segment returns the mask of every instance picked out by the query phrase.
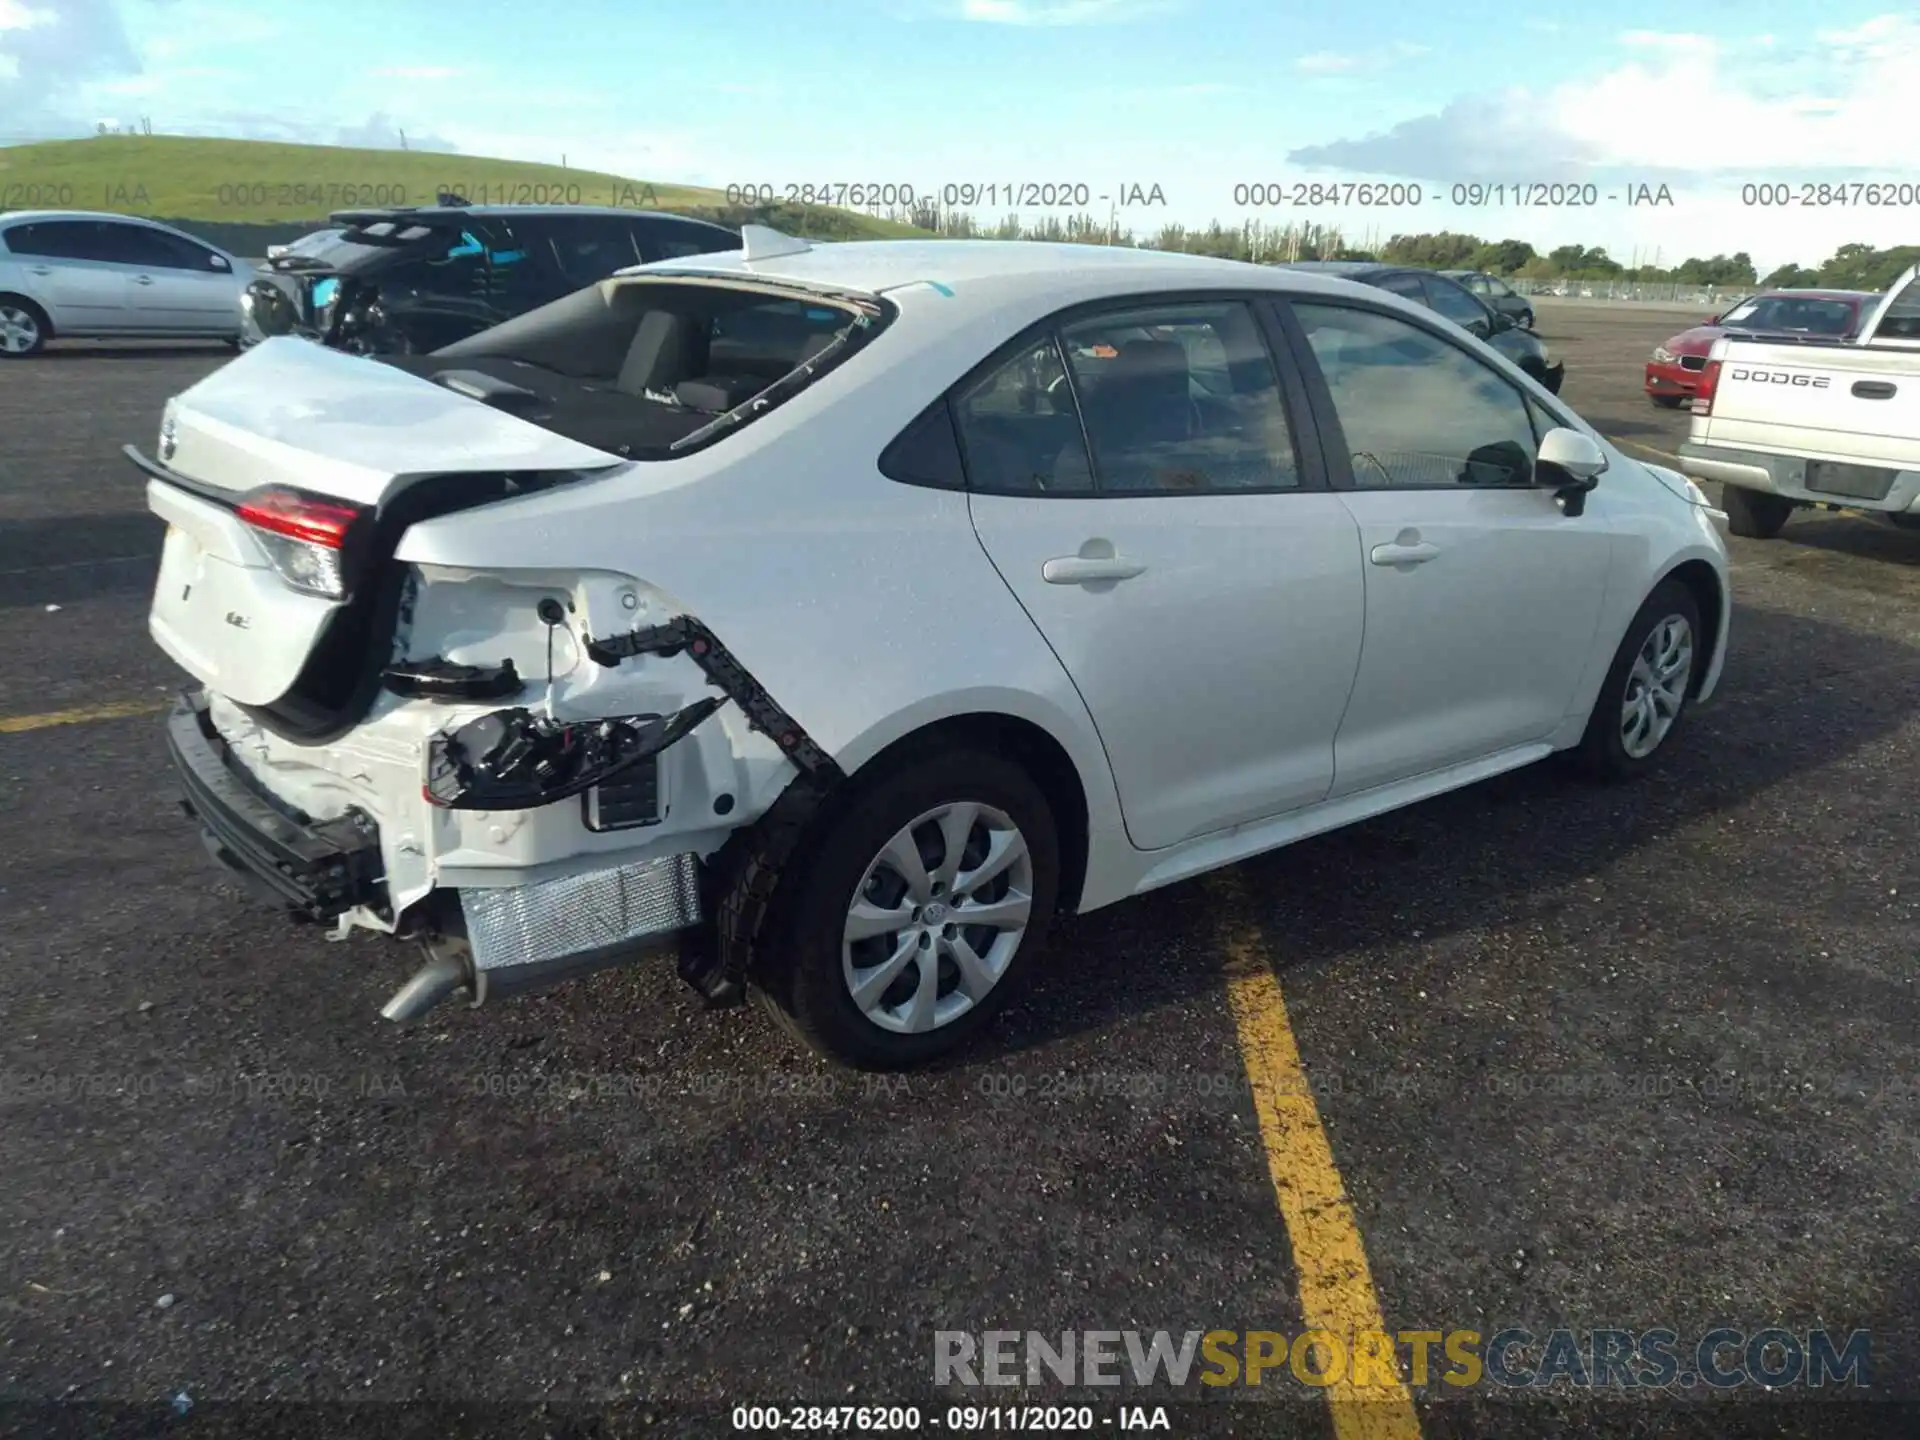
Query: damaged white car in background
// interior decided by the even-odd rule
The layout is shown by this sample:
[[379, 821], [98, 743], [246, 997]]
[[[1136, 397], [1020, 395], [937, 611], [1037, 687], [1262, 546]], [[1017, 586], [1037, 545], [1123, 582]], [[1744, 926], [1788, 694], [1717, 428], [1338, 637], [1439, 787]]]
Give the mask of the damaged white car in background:
[[960, 1042], [1015, 992], [1057, 911], [1086, 911], [1565, 750], [1614, 778], [1651, 767], [1719, 677], [1730, 609], [1718, 514], [1684, 477], [1630, 460], [1499, 355], [1416, 305], [1339, 279], [1150, 251], [987, 242], [808, 244], [750, 226], [743, 250], [640, 267], [431, 355], [369, 359], [273, 338], [170, 401], [154, 456], [128, 448], [169, 531], [151, 613], [152, 635], [198, 681], [167, 722], [171, 757], [210, 850], [297, 917], [418, 941], [426, 953], [383, 1012], [405, 1020], [456, 994], [477, 1003], [671, 947], [688, 982], [717, 1004], [756, 992], [807, 1041], [849, 1064], [908, 1066]]

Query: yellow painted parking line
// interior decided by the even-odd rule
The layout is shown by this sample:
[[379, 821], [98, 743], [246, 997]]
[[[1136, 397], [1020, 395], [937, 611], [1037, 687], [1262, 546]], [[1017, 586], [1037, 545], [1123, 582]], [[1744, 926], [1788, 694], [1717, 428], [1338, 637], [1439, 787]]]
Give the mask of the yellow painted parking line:
[[[1292, 1248], [1306, 1329], [1327, 1331], [1349, 1346], [1355, 1336], [1387, 1333], [1355, 1215], [1306, 1076], [1277, 977], [1258, 928], [1245, 920], [1244, 892], [1236, 872], [1224, 872], [1206, 881], [1228, 919], [1223, 929], [1228, 992], [1270, 1175]], [[1361, 1383], [1349, 1365], [1341, 1379], [1326, 1388], [1337, 1440], [1419, 1440], [1420, 1426], [1407, 1386], [1395, 1375], [1390, 1384], [1369, 1374]]]
[[0, 733], [16, 733], [51, 727], [154, 714], [168, 708], [167, 701], [130, 701], [37, 714], [0, 717]]

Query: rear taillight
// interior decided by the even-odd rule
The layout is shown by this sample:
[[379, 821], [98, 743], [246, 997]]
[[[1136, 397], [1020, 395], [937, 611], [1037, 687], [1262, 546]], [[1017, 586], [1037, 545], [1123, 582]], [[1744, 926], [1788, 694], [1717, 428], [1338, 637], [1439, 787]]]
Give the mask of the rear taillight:
[[1701, 373], [1693, 395], [1692, 413], [1699, 415], [1710, 415], [1722, 363], [1717, 359], [1708, 361]]
[[288, 488], [270, 487], [249, 493], [237, 507], [237, 516], [254, 531], [273, 566], [292, 589], [331, 599], [344, 599], [348, 591], [349, 549], [368, 513], [363, 507], [310, 496]]

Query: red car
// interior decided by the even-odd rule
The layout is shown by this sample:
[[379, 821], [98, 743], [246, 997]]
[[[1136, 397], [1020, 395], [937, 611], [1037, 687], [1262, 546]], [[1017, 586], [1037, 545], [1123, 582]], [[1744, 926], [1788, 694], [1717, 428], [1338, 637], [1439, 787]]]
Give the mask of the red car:
[[1765, 292], [1740, 301], [1730, 309], [1672, 337], [1655, 349], [1645, 368], [1645, 391], [1655, 403], [1673, 409], [1692, 397], [1713, 342], [1724, 333], [1777, 342], [1805, 338], [1846, 338], [1856, 334], [1881, 296], [1875, 293], [1839, 290], [1785, 289]]

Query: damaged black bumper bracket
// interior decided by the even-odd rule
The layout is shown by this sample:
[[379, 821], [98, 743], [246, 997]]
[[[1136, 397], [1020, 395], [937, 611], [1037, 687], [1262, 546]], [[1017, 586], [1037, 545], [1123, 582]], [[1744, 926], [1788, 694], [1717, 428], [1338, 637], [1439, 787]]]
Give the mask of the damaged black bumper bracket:
[[752, 729], [767, 734], [802, 771], [824, 786], [846, 778], [837, 763], [801, 728], [703, 623], [687, 615], [662, 624], [600, 639], [586, 640], [587, 655], [602, 666], [615, 667], [624, 659], [646, 654], [670, 656], [684, 650], [722, 692], [739, 706]]
[[365, 906], [385, 915], [389, 906], [377, 826], [369, 817], [353, 810], [338, 819], [317, 823], [270, 803], [231, 761], [229, 749], [212, 725], [204, 691], [183, 694], [166, 721], [169, 758], [183, 791], [182, 808], [199, 823], [209, 852], [264, 897], [305, 919], [326, 923], [357, 907]]
[[507, 810], [535, 808], [571, 798], [652, 759], [686, 737], [725, 702], [709, 696], [666, 717], [642, 716], [561, 723], [522, 707], [492, 712], [434, 737], [429, 747], [426, 793], [430, 802], [448, 809]]
[[684, 650], [714, 685], [739, 706], [752, 729], [769, 736], [800, 770], [801, 777], [754, 826], [738, 831], [706, 865], [703, 878], [715, 923], [683, 940], [678, 966], [679, 977], [715, 1008], [741, 1003], [755, 962], [754, 950], [783, 869], [808, 829], [808, 822], [827, 794], [846, 777], [842, 769], [772, 697], [700, 620], [684, 616], [657, 626], [585, 642], [588, 656], [606, 668], [640, 655], [672, 656]]

